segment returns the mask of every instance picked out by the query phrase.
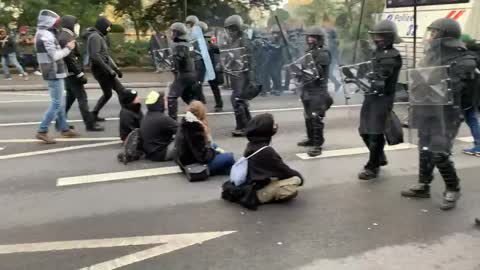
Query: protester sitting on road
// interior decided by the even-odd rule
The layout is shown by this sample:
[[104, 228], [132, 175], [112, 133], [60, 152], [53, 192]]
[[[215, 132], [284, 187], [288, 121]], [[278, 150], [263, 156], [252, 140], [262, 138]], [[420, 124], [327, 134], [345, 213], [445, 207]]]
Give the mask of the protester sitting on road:
[[135, 129], [140, 128], [140, 124], [143, 117], [143, 114], [141, 110], [141, 102], [135, 90], [126, 90], [121, 97], [120, 102], [121, 102], [120, 121], [119, 129], [120, 131], [120, 138], [123, 142], [131, 132]]
[[223, 149], [214, 144], [211, 137], [207, 119], [207, 110], [204, 104], [199, 101], [192, 101], [188, 107], [186, 114], [181, 121], [179, 132], [177, 133], [175, 142], [177, 159], [176, 157], [176, 162], [182, 167], [198, 163], [203, 164], [207, 164], [209, 169], [210, 175], [228, 174], [235, 161], [232, 153], [225, 153]]
[[6, 28], [0, 26], [0, 57], [4, 75], [6, 80], [12, 80], [9, 69], [9, 63], [15, 66], [21, 76], [22, 75], [24, 78], [24, 80], [28, 80], [28, 74], [24, 70], [20, 64], [17, 59], [16, 50], [16, 42], [14, 37], [8, 34]]
[[174, 135], [176, 134], [178, 125], [177, 122], [165, 114], [165, 105], [166, 101], [164, 92], [160, 92], [152, 91], [147, 97], [145, 103], [147, 107], [148, 111], [141, 123], [140, 132], [143, 142], [143, 149], [146, 155], [146, 158], [153, 161], [167, 161], [173, 159], [175, 146], [174, 139]]
[[248, 171], [245, 183], [238, 186], [235, 186], [229, 182], [224, 184], [223, 189], [222, 198], [239, 203], [245, 207], [251, 209], [256, 209], [258, 205], [273, 202], [281, 202], [289, 200], [297, 196], [298, 193], [297, 188], [303, 184], [304, 180], [302, 175], [297, 171], [288, 166], [270, 144], [273, 136], [276, 134], [278, 127], [274, 120], [273, 115], [266, 113], [255, 116], [248, 124], [246, 130], [246, 135], [249, 141], [244, 153], [244, 157], [248, 159]]
[[60, 23], [60, 16], [54, 12], [49, 10], [41, 10], [38, 17], [37, 30], [35, 43], [37, 55], [44, 79], [47, 83], [51, 101], [50, 105], [41, 122], [36, 135], [36, 138], [48, 144], [56, 143], [56, 141], [48, 136], [48, 130], [52, 120], [56, 119], [60, 130], [63, 137], [77, 137], [79, 134], [70, 128], [67, 122], [65, 109], [62, 105], [62, 97], [65, 89], [64, 80], [67, 76], [67, 69], [63, 60], [75, 47], [75, 42], [71, 41], [66, 44], [65, 48], [60, 49], [60, 44], [56, 37], [58, 33], [57, 29]]

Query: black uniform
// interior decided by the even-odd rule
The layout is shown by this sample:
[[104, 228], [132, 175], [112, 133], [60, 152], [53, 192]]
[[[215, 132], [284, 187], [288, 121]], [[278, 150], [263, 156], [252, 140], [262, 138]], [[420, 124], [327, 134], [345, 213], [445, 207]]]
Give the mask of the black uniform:
[[311, 54], [315, 63], [319, 75], [319, 79], [308, 82], [301, 87], [301, 99], [304, 109], [304, 115], [308, 139], [307, 139], [314, 147], [319, 148], [324, 144], [324, 124], [323, 119], [326, 115], [326, 111], [330, 108], [333, 103], [333, 100], [328, 92], [328, 72], [331, 59], [329, 51], [325, 48], [317, 45], [312, 46], [305, 52]]
[[384, 151], [385, 141], [384, 133], [386, 128], [387, 119], [393, 108], [396, 86], [400, 70], [402, 66], [402, 61], [400, 53], [392, 45], [381, 49], [376, 49], [373, 53], [371, 60], [373, 69], [372, 73], [368, 75], [371, 84], [370, 91], [366, 92], [362, 106], [360, 116], [360, 123], [359, 132], [370, 152], [369, 160], [364, 168], [375, 172], [381, 166], [386, 164], [386, 159]]
[[[82, 59], [77, 43], [77, 46], [73, 49], [69, 55], [63, 58], [68, 70], [68, 76], [65, 80], [66, 96], [66, 103], [65, 110], [67, 114], [73, 103], [78, 100], [79, 109], [81, 113], [84, 122], [87, 129], [93, 129], [95, 124], [93, 116], [89, 110], [87, 95], [84, 86], [87, 82], [84, 72]], [[61, 47], [63, 48], [71, 41], [75, 40], [76, 37], [74, 33], [74, 26], [77, 22], [77, 18], [68, 15], [61, 18], [62, 30], [59, 35], [58, 40]]]
[[193, 49], [192, 45], [186, 40], [175, 38], [172, 45], [173, 65], [174, 80], [171, 86], [168, 97], [168, 108], [169, 116], [173, 119], [177, 120], [178, 102], [177, 100], [180, 96], [184, 102], [188, 104], [194, 99], [195, 95], [194, 91], [195, 84], [197, 84], [197, 75], [195, 71], [195, 63], [191, 53]]
[[223, 107], [223, 102], [219, 85], [222, 85], [224, 83], [223, 74], [220, 62], [220, 50], [218, 46], [212, 42], [208, 40], [208, 49], [210, 58], [213, 66], [215, 70], [215, 79], [208, 82], [210, 86], [214, 96], [215, 102], [215, 108], [220, 111]]
[[[442, 46], [438, 48], [433, 47], [427, 52], [425, 60], [423, 64], [426, 66], [450, 66], [449, 73], [453, 95], [454, 102], [450, 105], [426, 106], [415, 106], [412, 119], [412, 125], [418, 128], [420, 156], [420, 161], [419, 182], [423, 184], [430, 184], [433, 179], [433, 169], [437, 167], [445, 182], [447, 190], [455, 191], [459, 190], [459, 180], [453, 163], [450, 158], [453, 141], [457, 134], [460, 125], [463, 119], [463, 112], [462, 105], [470, 102], [467, 100], [463, 101], [462, 97], [467, 98], [470, 93], [472, 84], [475, 82], [475, 69], [477, 65], [476, 57], [469, 53], [460, 43], [458, 47], [450, 47]], [[432, 115], [442, 115], [443, 119], [434, 119], [434, 121], [430, 121]], [[442, 132], [439, 132], [437, 128], [440, 122]], [[435, 147], [434, 151], [429, 147], [433, 145]]]
[[91, 64], [91, 70], [95, 79], [97, 80], [103, 92], [102, 96], [98, 101], [93, 111], [94, 116], [98, 119], [98, 115], [100, 111], [112, 96], [112, 89], [116, 91], [119, 98], [125, 90], [125, 88], [117, 78], [117, 75], [120, 79], [123, 75], [109, 54], [109, 47], [107, 44], [106, 36], [108, 33], [106, 29], [112, 25], [106, 18], [99, 18], [96, 23], [95, 28], [89, 28], [83, 37], [87, 42], [87, 49]]
[[205, 95], [204, 97], [203, 90], [203, 84], [206, 72], [206, 68], [205, 65], [200, 49], [198, 42], [194, 41], [192, 44], [194, 49], [191, 53], [191, 57], [193, 58], [195, 64], [196, 82], [196, 83], [193, 87], [193, 99], [198, 100], [205, 104], [206, 102]]
[[282, 69], [284, 62], [283, 60], [285, 47], [281, 42], [279, 36], [274, 36], [274, 39], [272, 41], [269, 53], [268, 64], [267, 73], [268, 71], [268, 83], [270, 84], [271, 79], [273, 87], [272, 89], [272, 93], [277, 95], [281, 94], [283, 90], [282, 83]]
[[232, 39], [229, 45], [230, 48], [246, 48], [248, 71], [240, 72], [235, 72], [234, 76], [230, 76], [231, 86], [233, 90], [231, 97], [231, 102], [235, 113], [236, 125], [236, 130], [244, 130], [251, 117], [248, 100], [241, 97], [243, 92], [251, 85], [249, 84], [255, 83], [255, 65], [253, 57], [253, 50], [251, 42], [245, 34], [243, 34], [238, 38]]

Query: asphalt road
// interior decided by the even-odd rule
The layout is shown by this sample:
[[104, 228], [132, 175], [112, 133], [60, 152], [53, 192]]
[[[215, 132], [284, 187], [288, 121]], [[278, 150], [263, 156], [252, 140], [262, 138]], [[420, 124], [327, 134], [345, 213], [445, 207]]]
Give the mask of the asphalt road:
[[[113, 119], [105, 123], [106, 131], [101, 133], [86, 133], [81, 122], [73, 122], [85, 141], [69, 141], [47, 146], [24, 140], [32, 139], [42, 114], [48, 105], [48, 97], [44, 92], [12, 93], [1, 92], [0, 97], [0, 248], [0, 270], [35, 269], [135, 269], [142, 270], [167, 269], [223, 270], [250, 269], [274, 270], [343, 269], [445, 269], [480, 270], [480, 231], [473, 226], [473, 218], [480, 215], [480, 158], [462, 155], [461, 150], [471, 144], [456, 140], [453, 158], [457, 165], [462, 182], [463, 195], [456, 209], [449, 212], [438, 210], [443, 185], [439, 175], [433, 185], [433, 195], [431, 200], [411, 200], [400, 197], [399, 190], [416, 181], [418, 168], [418, 149], [393, 150], [387, 153], [389, 164], [375, 181], [363, 182], [356, 179], [356, 175], [366, 161], [367, 154], [353, 154], [352, 148], [364, 147], [357, 133], [360, 99], [353, 98], [351, 106], [345, 106], [340, 92], [335, 97], [335, 106], [327, 114], [325, 153], [346, 152], [338, 157], [303, 160], [296, 155], [306, 151], [295, 144], [304, 137], [303, 117], [298, 98], [292, 94], [279, 97], [259, 97], [250, 104], [257, 113], [265, 111], [273, 113], [279, 125], [279, 131], [272, 143], [288, 164], [304, 173], [307, 180], [296, 200], [286, 204], [266, 205], [253, 212], [220, 200], [220, 187], [227, 177], [215, 177], [202, 183], [188, 183], [181, 174], [167, 172], [175, 165], [171, 162], [157, 163], [145, 161], [134, 162], [125, 166], [115, 160], [120, 147], [114, 140], [118, 135], [118, 102], [114, 96], [101, 115]], [[228, 100], [229, 91], [224, 89], [225, 113], [210, 114], [212, 133], [217, 144], [240, 157], [247, 140], [228, 136], [235, 122]], [[59, 179], [81, 176], [94, 181], [100, 174], [157, 168], [163, 175], [58, 187]], [[79, 121], [78, 109], [75, 104], [68, 118]], [[89, 91], [91, 107], [99, 95], [99, 91]], [[405, 105], [399, 104], [394, 109], [401, 116], [406, 115]], [[458, 137], [470, 136], [467, 128], [463, 127]], [[215, 105], [207, 87], [209, 109]], [[142, 89], [140, 95], [145, 97], [149, 89]]]

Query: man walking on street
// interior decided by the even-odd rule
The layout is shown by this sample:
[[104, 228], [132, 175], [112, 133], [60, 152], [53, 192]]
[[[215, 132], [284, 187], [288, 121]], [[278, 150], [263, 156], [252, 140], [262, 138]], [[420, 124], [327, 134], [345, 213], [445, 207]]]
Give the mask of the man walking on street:
[[87, 58], [91, 64], [91, 70], [95, 78], [98, 82], [103, 92], [103, 94], [98, 101], [93, 111], [94, 120], [98, 122], [105, 121], [105, 119], [98, 116], [100, 111], [112, 96], [112, 89], [116, 91], [120, 101], [121, 95], [125, 92], [125, 88], [118, 79], [123, 77], [123, 75], [109, 54], [109, 49], [107, 44], [106, 37], [110, 30], [112, 23], [107, 18], [99, 17], [94, 28], [88, 28], [84, 35], [84, 39], [86, 42], [88, 58]]
[[24, 80], [28, 80], [28, 74], [24, 70], [20, 64], [17, 59], [16, 50], [16, 42], [13, 36], [9, 35], [6, 29], [0, 26], [0, 53], [1, 63], [3, 68], [3, 72], [6, 80], [12, 80], [9, 69], [9, 63], [14, 65], [18, 71], [21, 76], [23, 76]]
[[[79, 109], [86, 127], [86, 131], [103, 131], [104, 128], [96, 124], [92, 115], [89, 110], [87, 96], [84, 86], [87, 82], [86, 76], [83, 71], [81, 56], [77, 45], [69, 55], [64, 58], [68, 73], [68, 75], [65, 81], [65, 85], [67, 93], [65, 110], [67, 114], [75, 100], [78, 100]], [[62, 31], [59, 35], [59, 42], [61, 47], [65, 48], [68, 43], [72, 41], [76, 42], [76, 37], [78, 37], [80, 30], [80, 26], [76, 17], [70, 15], [66, 15], [61, 18]]]
[[60, 23], [60, 17], [55, 12], [48, 10], [41, 10], [38, 18], [36, 38], [35, 44], [36, 48], [37, 56], [44, 79], [47, 82], [51, 100], [50, 106], [44, 116], [37, 133], [36, 138], [48, 144], [57, 142], [48, 136], [48, 130], [52, 120], [56, 117], [61, 133], [63, 137], [77, 137], [79, 134], [69, 128], [66, 117], [65, 109], [62, 105], [62, 97], [64, 90], [64, 79], [67, 75], [67, 70], [64, 63], [63, 58], [70, 54], [75, 47], [75, 42], [71, 41], [67, 43], [65, 48], [61, 49], [59, 42], [56, 38], [57, 32], [57, 28]]

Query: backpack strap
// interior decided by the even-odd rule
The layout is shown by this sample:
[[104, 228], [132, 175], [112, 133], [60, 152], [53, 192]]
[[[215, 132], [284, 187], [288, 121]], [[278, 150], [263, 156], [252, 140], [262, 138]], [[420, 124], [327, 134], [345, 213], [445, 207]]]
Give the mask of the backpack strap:
[[249, 156], [245, 158], [247, 159], [247, 160], [254, 156], [263, 150], [271, 146], [266, 145], [268, 146], [265, 146], [261, 148]]

